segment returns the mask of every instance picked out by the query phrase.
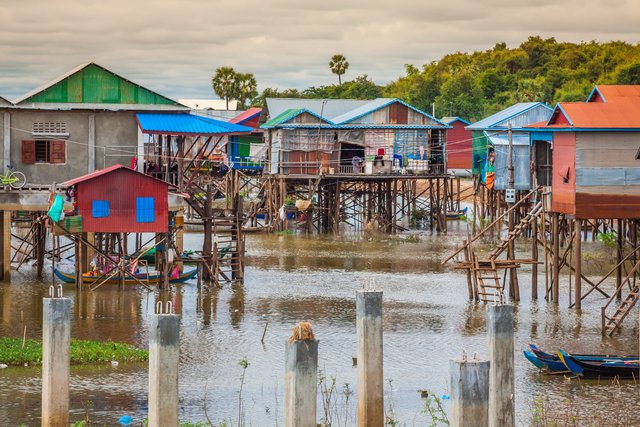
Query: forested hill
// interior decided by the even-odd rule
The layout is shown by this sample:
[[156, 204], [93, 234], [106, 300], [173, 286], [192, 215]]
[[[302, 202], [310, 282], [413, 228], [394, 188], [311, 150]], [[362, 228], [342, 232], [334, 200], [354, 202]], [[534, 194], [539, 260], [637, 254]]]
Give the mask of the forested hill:
[[507, 48], [506, 43], [498, 43], [491, 50], [469, 53], [453, 53], [419, 68], [413, 65], [405, 65], [406, 74], [385, 86], [378, 86], [365, 75], [339, 85], [312, 87], [302, 91], [265, 89], [263, 96], [281, 96], [319, 98], [373, 98], [379, 96], [396, 97], [430, 113], [434, 101], [437, 117], [458, 116], [475, 121], [518, 102], [541, 101], [553, 104], [559, 101], [584, 100], [595, 84], [640, 84], [640, 44], [631, 44], [624, 42], [607, 42], [559, 43], [553, 38], [546, 39], [531, 37], [517, 48]]

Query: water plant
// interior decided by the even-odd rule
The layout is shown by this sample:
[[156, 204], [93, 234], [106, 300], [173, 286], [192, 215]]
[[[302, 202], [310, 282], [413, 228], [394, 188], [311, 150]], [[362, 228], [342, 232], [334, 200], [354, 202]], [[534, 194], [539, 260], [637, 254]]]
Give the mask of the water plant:
[[443, 408], [442, 401], [436, 394], [429, 390], [423, 390], [422, 392], [425, 397], [425, 403], [423, 408], [422, 413], [429, 416], [429, 427], [450, 426], [449, 421], [445, 412]]
[[239, 396], [238, 401], [239, 399], [238, 406], [238, 427], [242, 427], [244, 424], [244, 412], [242, 396], [243, 385], [244, 385], [246, 371], [250, 364], [247, 359], [248, 358], [244, 357], [237, 363], [242, 369], [240, 380]]

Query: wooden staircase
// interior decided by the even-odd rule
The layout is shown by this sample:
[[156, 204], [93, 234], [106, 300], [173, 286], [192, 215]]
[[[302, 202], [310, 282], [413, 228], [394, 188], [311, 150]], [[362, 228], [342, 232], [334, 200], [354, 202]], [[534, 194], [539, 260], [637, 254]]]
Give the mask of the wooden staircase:
[[[634, 307], [640, 298], [640, 284], [631, 284], [631, 279], [636, 271], [640, 270], [640, 261], [638, 261], [633, 268], [629, 271], [624, 279], [605, 305], [601, 309], [602, 333], [611, 336], [621, 325], [624, 320]], [[617, 295], [621, 295], [623, 289], [628, 283], [629, 292], [617, 306], [615, 311], [611, 316], [607, 315], [607, 309], [611, 306], [615, 306], [614, 301], [617, 301]]]
[[485, 303], [502, 303], [504, 297], [503, 290], [498, 273], [498, 269], [494, 260], [484, 261], [480, 261], [474, 256], [474, 271], [478, 286], [477, 293], [479, 300]]
[[508, 233], [506, 237], [502, 239], [498, 245], [488, 254], [488, 258], [492, 260], [496, 259], [508, 248], [509, 244], [519, 236], [523, 234], [526, 230], [538, 217], [543, 211], [543, 206], [542, 201], [539, 201], [515, 227], [513, 230]]
[[640, 291], [639, 287], [637, 286], [631, 290], [631, 291], [616, 309], [613, 315], [610, 317], [606, 315], [606, 311], [604, 307], [602, 311], [603, 333], [611, 336], [620, 327], [622, 322], [633, 308], [639, 299]]

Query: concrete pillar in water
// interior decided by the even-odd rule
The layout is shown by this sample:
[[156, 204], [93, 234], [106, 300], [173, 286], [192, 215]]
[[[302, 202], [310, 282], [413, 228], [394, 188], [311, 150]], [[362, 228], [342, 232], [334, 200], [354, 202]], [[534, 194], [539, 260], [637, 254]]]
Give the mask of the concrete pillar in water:
[[461, 359], [455, 359], [450, 362], [451, 421], [451, 427], [484, 427], [488, 425], [489, 413], [489, 385], [490, 361], [471, 360], [471, 362], [464, 357]]
[[69, 425], [69, 381], [70, 359], [70, 313], [71, 301], [67, 298], [43, 298], [43, 348], [42, 371], [42, 427], [56, 427]]
[[489, 413], [489, 427], [515, 427], [514, 396], [514, 312], [513, 305], [505, 304], [503, 305], [495, 305], [487, 307], [486, 321], [488, 338], [489, 356], [491, 365], [490, 374]]
[[356, 291], [357, 351], [357, 371], [358, 427], [384, 427], [383, 374], [383, 342], [382, 319], [382, 292], [370, 291]]
[[179, 404], [178, 381], [179, 345], [179, 316], [174, 314], [153, 314], [150, 319], [149, 342], [149, 427], [178, 427], [178, 412]]
[[296, 339], [292, 338], [286, 343], [285, 356], [285, 399], [284, 403], [285, 409], [284, 423], [285, 427], [313, 427], [317, 425], [316, 419], [317, 409], [317, 383], [318, 341], [314, 339]]
[[11, 265], [11, 211], [8, 210], [0, 211], [0, 236], [2, 252], [0, 262], [0, 280], [5, 281], [10, 281], [11, 271], [10, 269]]

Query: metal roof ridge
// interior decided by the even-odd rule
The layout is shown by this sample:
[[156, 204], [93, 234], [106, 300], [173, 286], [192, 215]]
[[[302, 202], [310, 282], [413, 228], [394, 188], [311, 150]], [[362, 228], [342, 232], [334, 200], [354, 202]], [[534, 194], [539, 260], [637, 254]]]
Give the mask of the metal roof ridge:
[[178, 188], [176, 186], [162, 180], [135, 170], [121, 164], [116, 164], [99, 170], [97, 170], [89, 173], [69, 180], [61, 184], [62, 185], [71, 186], [81, 182], [83, 182], [108, 174], [117, 170], [124, 169], [134, 173], [142, 175], [148, 178], [162, 183], [170, 187]]

